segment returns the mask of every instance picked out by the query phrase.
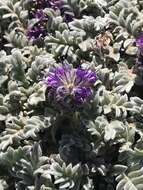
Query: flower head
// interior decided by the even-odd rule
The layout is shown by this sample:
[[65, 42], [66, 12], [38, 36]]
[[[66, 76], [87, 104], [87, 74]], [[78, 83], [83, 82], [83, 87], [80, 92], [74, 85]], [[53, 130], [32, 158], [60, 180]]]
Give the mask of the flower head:
[[37, 10], [34, 15], [34, 18], [38, 19], [39, 21], [42, 20], [43, 22], [43, 20], [47, 21], [48, 20], [47, 16], [42, 9], [38, 10]]
[[37, 10], [34, 14], [36, 20], [37, 18], [37, 22], [34, 25], [29, 27], [27, 31], [27, 35], [29, 39], [34, 41], [45, 37], [47, 33], [46, 24], [48, 20], [48, 19], [47, 15], [42, 11], [44, 10]]
[[45, 37], [47, 32], [45, 28], [44, 27], [39, 25], [40, 26], [34, 26], [31, 28], [29, 28], [27, 34], [28, 38], [33, 40], [34, 41], [39, 39]]
[[74, 16], [65, 9], [64, 2], [63, 0], [32, 0], [28, 3], [30, 3], [29, 6], [30, 10], [29, 8], [29, 18], [35, 18], [36, 12], [39, 10], [44, 10], [46, 8], [50, 8], [56, 11], [59, 11], [60, 12], [62, 17], [63, 17], [64, 21], [69, 22], [73, 20]]
[[51, 72], [49, 74], [44, 80], [45, 83], [49, 89], [49, 91], [50, 95], [54, 96], [57, 102], [64, 104], [68, 101], [74, 103], [78, 105], [80, 105], [86, 102], [91, 98], [92, 94], [92, 90], [91, 88], [96, 81], [97, 79], [95, 72], [87, 70], [79, 69], [81, 68], [75, 69], [68, 66], [63, 66], [65, 67], [61, 67], [57, 68]]
[[28, 26], [27, 34], [28, 38], [34, 42], [36, 42], [42, 39], [47, 35], [48, 31], [46, 26], [49, 18], [48, 15], [45, 14], [44, 9], [47, 8], [51, 8], [55, 10], [59, 10], [60, 13], [61, 11], [61, 15], [65, 21], [70, 22], [73, 18], [73, 16], [66, 13], [65, 12], [62, 7], [62, 2], [59, 0], [32, 0], [31, 3], [32, 3], [30, 7], [29, 14], [29, 18], [31, 19], [35, 19], [36, 21], [36, 23], [32, 26]]
[[136, 74], [136, 84], [141, 85], [143, 84], [143, 32], [136, 40], [136, 46], [138, 47], [138, 51], [136, 61], [136, 63], [133, 68], [133, 73]]
[[143, 52], [143, 34], [141, 34], [136, 40], [136, 44], [142, 54]]

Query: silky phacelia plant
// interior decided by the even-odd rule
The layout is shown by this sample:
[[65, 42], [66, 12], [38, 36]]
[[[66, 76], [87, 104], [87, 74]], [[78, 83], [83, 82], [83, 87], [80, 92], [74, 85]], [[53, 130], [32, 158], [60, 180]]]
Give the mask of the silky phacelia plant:
[[143, 20], [143, 0], [0, 0], [0, 190], [143, 190]]
[[84, 70], [80, 68], [75, 69], [67, 65], [68, 66], [59, 67], [50, 72], [46, 78], [44, 80], [45, 83], [49, 89], [49, 93], [50, 95], [55, 97], [56, 101], [62, 103], [66, 103], [65, 101], [68, 99], [75, 103], [75, 105], [80, 105], [88, 101], [89, 101], [92, 96], [92, 88], [94, 84], [97, 80], [97, 77], [95, 72], [88, 70]]

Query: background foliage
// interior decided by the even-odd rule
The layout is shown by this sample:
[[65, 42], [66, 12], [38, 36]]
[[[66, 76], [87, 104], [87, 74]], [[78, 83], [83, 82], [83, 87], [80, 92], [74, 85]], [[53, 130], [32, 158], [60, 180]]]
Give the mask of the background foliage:
[[[36, 22], [29, 14], [30, 8], [30, 0], [0, 0], [0, 115], [0, 190], [42, 190], [143, 190], [143, 87], [143, 72], [142, 65], [137, 66], [138, 53], [138, 49], [135, 42], [137, 37], [142, 33], [143, 27], [143, 0], [63, 0], [59, 10], [49, 7], [43, 8], [44, 12], [48, 18], [46, 22], [46, 35], [36, 41], [29, 39], [27, 34], [29, 27]], [[91, 69], [97, 73], [98, 79], [94, 86], [94, 98], [82, 108], [69, 112], [62, 110], [55, 104], [48, 101], [47, 95], [47, 90], [42, 81], [44, 76], [50, 69], [63, 63], [68, 62], [76, 68], [80, 66], [86, 69]]]

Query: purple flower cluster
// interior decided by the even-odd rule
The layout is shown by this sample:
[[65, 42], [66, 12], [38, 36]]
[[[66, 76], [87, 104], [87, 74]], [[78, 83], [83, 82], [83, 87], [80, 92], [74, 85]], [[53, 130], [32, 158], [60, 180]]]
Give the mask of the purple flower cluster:
[[47, 35], [46, 22], [47, 24], [48, 18], [46, 14], [45, 14], [43, 10], [46, 8], [51, 8], [55, 10], [56, 10], [60, 7], [60, 3], [61, 4], [59, 0], [31, 0], [29, 6], [30, 7], [29, 14], [29, 18], [33, 19], [37, 19], [37, 22], [32, 26], [28, 27], [27, 34], [28, 38], [34, 42], [42, 39]]
[[31, 0], [29, 6], [29, 18], [31, 19], [35, 19], [39, 20], [32, 26], [28, 27], [27, 34], [28, 38], [33, 41], [39, 41], [37, 40], [42, 39], [47, 35], [47, 31], [46, 24], [48, 21], [48, 16], [44, 14], [43, 10], [46, 8], [51, 8], [55, 10], [56, 11], [58, 10], [61, 14], [61, 15], [66, 22], [73, 20], [73, 15], [68, 14], [63, 8], [63, 5], [62, 0]]
[[51, 72], [48, 75], [44, 80], [44, 82], [47, 86], [49, 90], [49, 95], [52, 95], [56, 100], [58, 102], [62, 104], [64, 104], [68, 102], [71, 102], [75, 104], [80, 105], [88, 101], [92, 96], [92, 90], [91, 88], [96, 81], [97, 79], [96, 73], [92, 71], [88, 70], [84, 70], [79, 68], [77, 69], [72, 68], [68, 66], [63, 66], [65, 67], [59, 67], [55, 69]]
[[143, 34], [141, 34], [136, 40], [136, 44], [139, 49], [140, 53], [143, 54]]
[[137, 56], [136, 63], [134, 66], [134, 70], [133, 70], [136, 75], [137, 75], [136, 82], [137, 83], [140, 85], [141, 84], [142, 86], [143, 82], [143, 34], [141, 34], [136, 40], [136, 45], [138, 48], [138, 52]]
[[35, 25], [37, 26], [33, 26], [33, 27], [28, 29], [27, 35], [30, 40], [36, 41], [45, 37], [47, 33], [46, 29], [42, 26], [40, 25]]
[[136, 40], [136, 45], [138, 48], [137, 62], [137, 65], [143, 66], [143, 34], [141, 34]]
[[28, 38], [31, 40], [35, 41], [41, 38], [41, 39], [45, 37], [47, 33], [46, 26], [46, 22], [47, 24], [48, 19], [47, 15], [41, 10], [37, 10], [37, 12], [35, 14], [35, 19], [37, 19], [37, 21], [33, 26], [28, 28], [27, 33]]
[[44, 10], [37, 10], [34, 16], [37, 20], [38, 18], [40, 22], [42, 20], [43, 21], [47, 21], [47, 18], [44, 12], [42, 11]]

